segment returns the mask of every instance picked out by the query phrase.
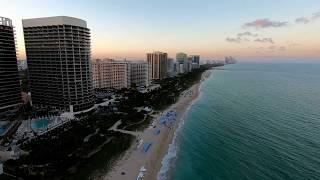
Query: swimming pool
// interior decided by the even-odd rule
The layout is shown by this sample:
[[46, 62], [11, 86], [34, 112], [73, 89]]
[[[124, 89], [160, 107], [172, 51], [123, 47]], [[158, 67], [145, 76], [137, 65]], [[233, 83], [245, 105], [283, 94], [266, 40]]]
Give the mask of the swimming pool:
[[49, 120], [46, 118], [41, 118], [43, 119], [39, 119], [33, 120], [31, 122], [31, 128], [34, 129], [39, 129], [47, 127], [49, 123]]

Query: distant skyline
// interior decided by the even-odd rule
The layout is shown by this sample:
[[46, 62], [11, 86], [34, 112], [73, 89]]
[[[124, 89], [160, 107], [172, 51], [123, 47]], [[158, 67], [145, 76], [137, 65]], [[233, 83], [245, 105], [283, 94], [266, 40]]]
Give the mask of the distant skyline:
[[160, 1], [150, 0], [117, 0], [95, 1], [80, 0], [76, 1], [50, 0], [27, 0], [23, 1], [13, 0], [0, 0], [2, 6], [0, 16], [11, 18], [16, 28], [19, 58], [25, 60], [25, 52], [21, 19], [55, 16], [69, 16], [79, 18], [87, 21], [88, 27], [91, 31], [92, 53], [92, 59], [99, 58], [107, 58], [145, 60], [147, 52], [158, 51], [168, 52], [169, 57], [175, 57], [176, 52], [184, 52], [190, 54], [200, 54], [203, 59], [220, 59], [226, 56], [233, 56], [241, 60], [262, 60], [266, 61], [299, 60], [303, 59], [307, 61], [320, 60], [320, 0], [270, 0], [266, 1], [248, 0], [226, 0], [222, 1], [214, 0], [164, 0]]

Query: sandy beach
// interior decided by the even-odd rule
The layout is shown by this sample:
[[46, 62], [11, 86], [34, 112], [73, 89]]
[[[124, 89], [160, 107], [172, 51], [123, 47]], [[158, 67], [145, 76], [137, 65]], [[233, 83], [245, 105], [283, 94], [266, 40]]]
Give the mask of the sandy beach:
[[[181, 94], [178, 102], [172, 105], [163, 112], [155, 116], [154, 120], [151, 126], [140, 133], [137, 133], [137, 142], [133, 143], [132, 147], [128, 150], [125, 154], [116, 164], [113, 168], [103, 179], [110, 180], [130, 180], [137, 179], [142, 167], [146, 170], [142, 172], [144, 176], [142, 179], [149, 180], [153, 180], [157, 179], [157, 176], [162, 164], [161, 163], [164, 157], [167, 153], [169, 146], [172, 142], [174, 135], [175, 130], [179, 127], [179, 124], [183, 119], [186, 111], [191, 104], [193, 100], [197, 98], [199, 94], [199, 89], [200, 85], [203, 80], [209, 77], [211, 71], [207, 71], [202, 74], [201, 81], [195, 84], [190, 88], [182, 93]], [[175, 120], [169, 125], [160, 124], [160, 118], [170, 111], [176, 112]], [[145, 143], [153, 143], [145, 153], [144, 147]], [[154, 133], [159, 130], [159, 135]]]

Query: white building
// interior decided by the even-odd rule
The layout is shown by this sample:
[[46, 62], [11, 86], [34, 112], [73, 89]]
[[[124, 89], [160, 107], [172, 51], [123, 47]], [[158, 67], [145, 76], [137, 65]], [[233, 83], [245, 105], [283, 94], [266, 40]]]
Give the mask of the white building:
[[148, 85], [148, 66], [147, 62], [143, 61], [127, 61], [128, 67], [129, 65], [130, 75], [130, 84], [131, 88], [133, 86], [139, 87], [146, 86]]
[[185, 73], [184, 68], [184, 64], [182, 64], [178, 63], [178, 73], [181, 74]]
[[142, 61], [116, 61], [111, 59], [107, 59], [101, 60], [92, 61], [93, 80], [93, 84], [95, 89], [105, 89], [116, 88], [114, 89], [129, 88], [136, 85], [138, 87], [143, 86], [147, 86], [147, 63]]

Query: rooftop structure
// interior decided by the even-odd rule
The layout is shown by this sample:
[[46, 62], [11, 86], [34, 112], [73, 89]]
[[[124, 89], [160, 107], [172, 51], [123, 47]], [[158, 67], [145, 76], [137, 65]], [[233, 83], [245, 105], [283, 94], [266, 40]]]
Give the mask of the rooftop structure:
[[80, 27], [87, 28], [87, 24], [86, 21], [77, 18], [65, 16], [54, 16], [52, 17], [35, 18], [29, 19], [23, 19], [23, 26], [24, 28], [31, 27], [37, 27], [48, 26], [52, 26], [57, 25], [55, 26], [63, 25], [67, 25]]

